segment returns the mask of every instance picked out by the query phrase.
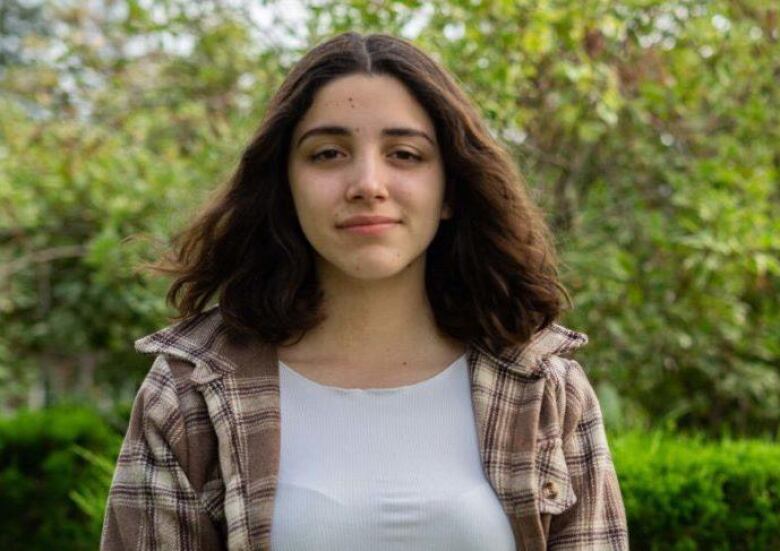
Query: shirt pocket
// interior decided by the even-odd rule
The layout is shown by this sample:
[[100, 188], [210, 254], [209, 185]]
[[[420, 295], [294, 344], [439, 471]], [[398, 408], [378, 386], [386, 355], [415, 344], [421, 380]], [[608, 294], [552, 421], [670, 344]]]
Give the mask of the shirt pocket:
[[577, 501], [564, 455], [562, 442], [561, 438], [552, 438], [537, 443], [536, 467], [538, 476], [537, 499], [540, 513], [545, 513], [557, 515], [572, 507]]

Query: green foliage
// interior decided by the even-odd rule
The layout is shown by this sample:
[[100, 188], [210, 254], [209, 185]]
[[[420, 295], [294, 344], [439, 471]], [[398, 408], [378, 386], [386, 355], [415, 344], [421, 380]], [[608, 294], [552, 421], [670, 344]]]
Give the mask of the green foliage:
[[[67, 93], [55, 83], [48, 89], [40, 80], [54, 68], [44, 61], [20, 74], [10, 67], [7, 91], [38, 98], [37, 117], [10, 94], [0, 97], [0, 254], [5, 261], [0, 269], [0, 383], [0, 399], [15, 405], [37, 369], [49, 404], [76, 394], [91, 397], [129, 397], [148, 368], [148, 361], [132, 352], [132, 340], [166, 323], [165, 282], [135, 268], [154, 258], [219, 177], [225, 177], [240, 148], [239, 138], [245, 137], [278, 74], [272, 52], [251, 57], [247, 31], [236, 19], [192, 11], [189, 19], [180, 13], [165, 32], [177, 32], [195, 39], [190, 56], [162, 55], [159, 63], [152, 54], [135, 58], [108, 50], [92, 51], [69, 33], [54, 38], [74, 57], [76, 74], [99, 73], [105, 79], [102, 87], [83, 86]], [[58, 8], [49, 4], [48, 16], [61, 21], [72, 34], [90, 16], [77, 6]], [[137, 32], [163, 32], [150, 23], [145, 10], [136, 4], [127, 16], [137, 23]], [[127, 20], [108, 20], [104, 28], [106, 41], [119, 41]], [[74, 102], [89, 105], [89, 113], [74, 112]], [[13, 357], [2, 352], [8, 348], [16, 352]]]
[[75, 444], [71, 449], [77, 455], [83, 459], [93, 468], [94, 476], [87, 478], [79, 489], [71, 490], [68, 495], [91, 520], [88, 532], [92, 534], [100, 534], [104, 520], [106, 503], [114, 472], [115, 463], [107, 456], [100, 455]]
[[644, 550], [729, 550], [733, 549], [756, 550], [777, 549], [780, 545], [780, 518], [777, 513], [780, 508], [780, 447], [766, 442], [745, 440], [708, 443], [700, 437], [682, 437], [656, 431], [650, 434], [638, 431], [611, 437], [609, 441], [620, 482], [629, 523], [631, 549]]
[[132, 395], [148, 363], [131, 352], [132, 340], [166, 323], [165, 283], [133, 268], [152, 258], [232, 167], [288, 68], [306, 48], [343, 30], [392, 32], [411, 39], [448, 67], [473, 98], [494, 132], [514, 154], [536, 198], [547, 210], [562, 252], [562, 276], [577, 305], [561, 322], [589, 334], [592, 343], [579, 356], [605, 405], [608, 425], [616, 429], [666, 423], [707, 432], [775, 436], [780, 420], [780, 200], [780, 88], [775, 83], [780, 66], [778, 15], [764, 0], [548, 1], [306, 1], [299, 23], [290, 23], [280, 2], [260, 3], [277, 14], [270, 23], [254, 20], [247, 3], [163, 1], [83, 4], [45, 1], [6, 29], [34, 29], [25, 39], [26, 55], [0, 58], [0, 325], [0, 403], [8, 409], [29, 402], [29, 388], [41, 387], [48, 404], [74, 394], [105, 401]]
[[[102, 513], [110, 480], [106, 475], [112, 465], [120, 444], [120, 437], [92, 410], [74, 407], [61, 407], [37, 412], [21, 411], [12, 417], [0, 419], [0, 496], [0, 545], [5, 549], [58, 549], [81, 550], [94, 549], [99, 541]], [[99, 456], [103, 458], [96, 467], [88, 460]]]

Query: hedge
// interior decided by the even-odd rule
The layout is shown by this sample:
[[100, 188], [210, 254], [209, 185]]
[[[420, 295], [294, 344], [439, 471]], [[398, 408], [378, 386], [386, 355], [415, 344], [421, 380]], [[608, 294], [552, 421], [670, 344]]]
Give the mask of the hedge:
[[79, 448], [114, 460], [122, 437], [98, 414], [82, 407], [65, 406], [39, 411], [21, 411], [12, 417], [0, 418], [0, 549], [5, 550], [96, 550], [101, 523], [82, 508], [88, 504], [79, 505], [75, 492], [85, 496], [99, 495], [98, 500], [104, 502], [109, 479], [101, 475], [99, 467], [89, 460]]
[[780, 445], [768, 441], [748, 440], [709, 442], [700, 437], [675, 435], [656, 431], [649, 433], [633, 432], [613, 437], [609, 440], [626, 508], [632, 550], [667, 550], [684, 551], [702, 549], [709, 551], [732, 550], [759, 550], [780, 549]]

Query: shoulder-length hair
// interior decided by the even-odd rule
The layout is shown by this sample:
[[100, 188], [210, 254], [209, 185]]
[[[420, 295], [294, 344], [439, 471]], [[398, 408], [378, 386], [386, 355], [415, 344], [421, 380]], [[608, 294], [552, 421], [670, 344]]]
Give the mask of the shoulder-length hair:
[[351, 74], [388, 75], [402, 82], [434, 121], [446, 175], [445, 201], [454, 209], [452, 218], [443, 220], [426, 253], [426, 287], [437, 325], [447, 334], [466, 343], [472, 341], [494, 351], [526, 343], [535, 332], [553, 323], [562, 308], [561, 297], [572, 303], [558, 278], [554, 246], [542, 213], [532, 201], [511, 156], [492, 138], [476, 109], [446, 70], [408, 41], [388, 35], [347, 32], [314, 47], [293, 67], [271, 100], [259, 129], [243, 152], [236, 170], [188, 227], [174, 238], [172, 250], [152, 268], [175, 277], [167, 295], [168, 303], [179, 311], [178, 319], [194, 318], [216, 298], [224, 321], [235, 335], [254, 335], [267, 342], [278, 344], [299, 337], [323, 320], [322, 295], [315, 272], [314, 251], [303, 234], [295, 212], [286, 171], [292, 131], [311, 104], [317, 91], [331, 80]]

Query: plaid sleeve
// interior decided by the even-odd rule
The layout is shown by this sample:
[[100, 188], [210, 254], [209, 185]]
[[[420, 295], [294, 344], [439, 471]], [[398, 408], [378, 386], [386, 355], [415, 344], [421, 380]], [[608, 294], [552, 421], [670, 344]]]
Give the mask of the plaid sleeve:
[[563, 438], [564, 454], [577, 503], [560, 514], [552, 517], [548, 538], [548, 549], [557, 551], [614, 550], [628, 550], [628, 533], [625, 511], [617, 477], [609, 450], [600, 407], [596, 393], [579, 363], [573, 360], [567, 360], [565, 383], [566, 402], [563, 425]]
[[192, 470], [192, 442], [188, 442], [188, 436], [181, 404], [181, 396], [168, 361], [164, 356], [158, 356], [140, 388], [134, 402], [129, 425], [117, 462], [105, 512], [100, 549], [104, 551], [213, 550], [225, 548], [217, 520], [204, 497], [201, 476]]

